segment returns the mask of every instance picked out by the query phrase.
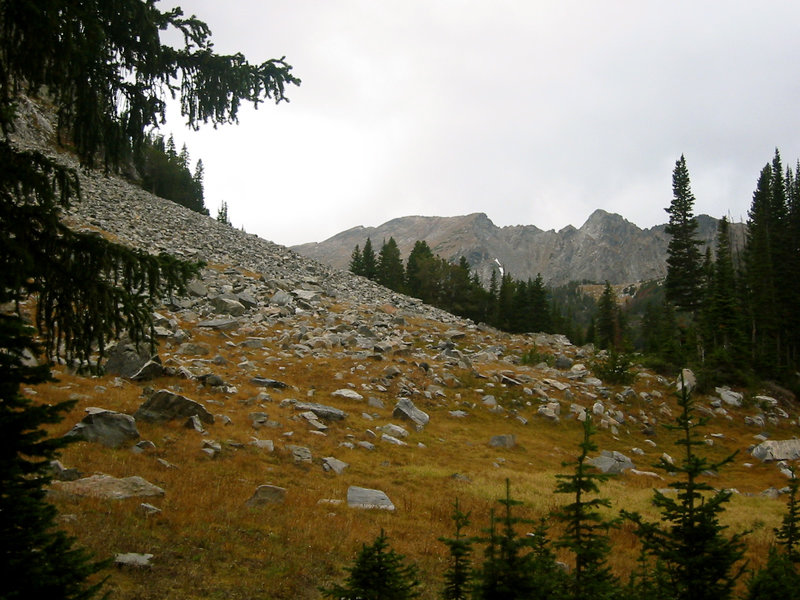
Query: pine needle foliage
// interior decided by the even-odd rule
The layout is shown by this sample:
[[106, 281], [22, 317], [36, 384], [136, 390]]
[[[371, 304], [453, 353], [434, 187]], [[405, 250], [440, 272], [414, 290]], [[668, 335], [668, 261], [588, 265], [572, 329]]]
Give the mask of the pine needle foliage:
[[455, 530], [452, 538], [439, 538], [448, 548], [450, 556], [449, 564], [444, 574], [444, 585], [442, 596], [445, 600], [466, 600], [469, 596], [473, 574], [472, 563], [473, 539], [464, 533], [464, 529], [470, 525], [470, 513], [464, 513], [461, 508], [457, 497], [453, 505], [453, 511], [451, 516]]
[[727, 464], [735, 457], [734, 453], [717, 462], [710, 461], [697, 452], [706, 444], [697, 431], [706, 425], [707, 419], [696, 417], [689, 389], [682, 378], [677, 400], [681, 411], [674, 424], [665, 425], [668, 429], [679, 432], [680, 436], [676, 443], [682, 448], [683, 458], [679, 464], [671, 464], [662, 458], [658, 466], [666, 471], [681, 474], [682, 479], [668, 483], [670, 488], [676, 490], [675, 497], [656, 490], [652, 502], [661, 512], [661, 521], [657, 523], [646, 522], [639, 514], [623, 511], [623, 516], [633, 522], [645, 550], [656, 562], [658, 597], [673, 600], [723, 600], [732, 596], [736, 582], [745, 570], [741, 563], [744, 550], [743, 533], [726, 536], [726, 527], [718, 521], [732, 495], [729, 490], [716, 491], [700, 478], [708, 471], [715, 471]]
[[599, 484], [608, 479], [608, 475], [597, 471], [588, 463], [589, 453], [597, 451], [597, 446], [591, 437], [597, 432], [588, 413], [583, 423], [583, 439], [579, 445], [580, 453], [576, 461], [564, 463], [564, 466], [574, 466], [573, 474], [558, 474], [555, 492], [572, 495], [575, 500], [555, 512], [554, 516], [565, 525], [564, 532], [556, 542], [556, 547], [568, 549], [574, 558], [574, 566], [569, 579], [569, 597], [606, 599], [619, 597], [618, 582], [607, 563], [610, 547], [608, 531], [616, 523], [603, 517], [600, 511], [603, 507], [610, 507], [610, 500], [595, 496], [600, 492]]
[[364, 544], [352, 566], [345, 569], [349, 574], [344, 584], [336, 584], [329, 588], [319, 588], [324, 596], [338, 600], [403, 600], [419, 597], [419, 585], [416, 566], [404, 563], [404, 556], [391, 549], [385, 532], [382, 528], [380, 534], [371, 545]]
[[[213, 53], [208, 26], [194, 17], [184, 18], [179, 7], [162, 13], [153, 0], [0, 0], [0, 266], [0, 550], [0, 598], [92, 598], [99, 592], [99, 583], [89, 579], [102, 567], [55, 527], [55, 509], [44, 500], [48, 464], [65, 442], [47, 439], [42, 426], [58, 422], [71, 403], [35, 404], [19, 392], [22, 384], [41, 383], [49, 378], [49, 366], [33, 366], [41, 355], [87, 364], [96, 354], [99, 365], [107, 341], [126, 331], [134, 342], [153, 342], [152, 303], [174, 290], [180, 290], [199, 267], [167, 256], [132, 250], [90, 233], [72, 231], [61, 222], [62, 211], [81, 198], [77, 171], [40, 152], [21, 149], [12, 143], [19, 93], [42, 94], [57, 114], [57, 141], [70, 146], [85, 169], [101, 163], [108, 172], [141, 150], [150, 129], [164, 122], [167, 99], [180, 96], [182, 114], [189, 125], [235, 123], [242, 100], [257, 105], [266, 98], [283, 101], [285, 86], [299, 83], [282, 58], [251, 66], [242, 55], [223, 56]], [[22, 305], [30, 297], [37, 299], [36, 328], [29, 327]], [[184, 46], [161, 45], [160, 34], [168, 28], [182, 35]]]
[[475, 597], [481, 600], [504, 600], [537, 598], [534, 584], [532, 558], [528, 539], [518, 535], [515, 529], [516, 524], [528, 522], [513, 515], [513, 507], [521, 505], [520, 501], [511, 498], [509, 481], [506, 480], [506, 497], [497, 501], [504, 506], [502, 516], [497, 518], [494, 511], [491, 512], [489, 529], [485, 532], [489, 535], [481, 541], [486, 542], [485, 559], [476, 576]]

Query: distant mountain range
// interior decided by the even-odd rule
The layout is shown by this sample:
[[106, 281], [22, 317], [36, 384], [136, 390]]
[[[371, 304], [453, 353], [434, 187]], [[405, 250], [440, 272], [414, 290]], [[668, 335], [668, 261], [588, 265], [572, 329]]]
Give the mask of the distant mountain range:
[[[666, 276], [666, 254], [669, 237], [665, 232], [665, 224], [643, 230], [619, 215], [597, 209], [580, 228], [568, 226], [558, 231], [544, 231], [532, 225], [498, 227], [483, 212], [453, 217], [407, 216], [391, 220], [377, 227], [354, 227], [319, 243], [308, 243], [292, 247], [299, 253], [337, 268], [347, 269], [353, 249], [358, 244], [362, 249], [369, 236], [377, 255], [384, 241], [393, 236], [399, 247], [404, 260], [417, 240], [425, 240], [434, 253], [450, 261], [458, 261], [463, 255], [485, 283], [499, 264], [516, 279], [535, 278], [540, 272], [546, 284], [554, 286], [573, 281], [609, 282], [615, 285], [660, 278]], [[713, 249], [718, 219], [700, 214], [698, 220], [698, 238]], [[736, 223], [732, 225], [733, 240], [743, 240], [744, 224]]]

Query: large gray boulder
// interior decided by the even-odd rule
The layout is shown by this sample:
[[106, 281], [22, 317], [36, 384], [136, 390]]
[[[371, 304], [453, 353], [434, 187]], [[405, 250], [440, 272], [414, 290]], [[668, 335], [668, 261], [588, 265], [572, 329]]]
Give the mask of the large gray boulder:
[[151, 360], [151, 352], [147, 343], [141, 343], [138, 347], [132, 343], [127, 336], [123, 336], [108, 352], [108, 357], [105, 367], [105, 372], [111, 374], [129, 378], [136, 374], [146, 364]]
[[229, 298], [223, 295], [224, 296], [217, 296], [211, 299], [211, 303], [217, 313], [229, 315], [236, 317], [241, 316], [246, 312], [246, 308], [242, 303], [235, 299]]
[[385, 492], [379, 490], [359, 487], [357, 486], [349, 486], [347, 493], [347, 500], [348, 506], [352, 508], [371, 509], [376, 509], [394, 511], [395, 507]]
[[109, 448], [118, 448], [134, 440], [139, 439], [140, 435], [137, 429], [135, 419], [129, 415], [100, 408], [87, 408], [88, 415], [73, 427], [64, 437], [81, 439], [90, 442], [97, 442]]
[[602, 451], [600, 456], [588, 460], [587, 462], [595, 467], [603, 473], [612, 474], [619, 474], [626, 470], [636, 468], [630, 458], [619, 452], [615, 451]]
[[751, 454], [756, 458], [763, 461], [794, 460], [800, 458], [800, 439], [792, 439], [788, 440], [767, 440], [757, 445], [751, 450]]
[[168, 390], [162, 389], [155, 393], [141, 405], [134, 415], [135, 419], [151, 422], [163, 422], [178, 419], [185, 419], [196, 415], [203, 423], [210, 424], [214, 423], [214, 417], [202, 404]]
[[417, 408], [411, 400], [407, 398], [400, 398], [394, 408], [392, 416], [412, 422], [417, 431], [421, 431], [429, 421], [429, 415], [423, 411]]

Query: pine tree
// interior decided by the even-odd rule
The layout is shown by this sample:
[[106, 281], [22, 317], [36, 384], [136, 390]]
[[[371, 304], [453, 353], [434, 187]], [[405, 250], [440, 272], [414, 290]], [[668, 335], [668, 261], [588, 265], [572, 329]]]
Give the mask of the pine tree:
[[598, 450], [591, 437], [597, 432], [588, 413], [583, 425], [583, 439], [579, 446], [581, 452], [577, 460], [563, 466], [574, 466], [574, 474], [556, 474], [558, 481], [554, 492], [573, 495], [575, 500], [557, 511], [554, 516], [565, 525], [565, 531], [556, 542], [556, 547], [567, 548], [573, 556], [575, 565], [569, 577], [569, 597], [605, 599], [618, 597], [619, 585], [607, 563], [610, 547], [608, 531], [615, 523], [604, 518], [598, 510], [602, 507], [610, 507], [610, 502], [607, 498], [594, 497], [587, 500], [587, 496], [599, 493], [599, 483], [608, 479], [608, 475], [597, 472], [588, 462], [589, 453]]
[[405, 276], [406, 286], [409, 294], [425, 301], [431, 297], [431, 284], [430, 280], [433, 270], [432, 265], [435, 258], [432, 251], [426, 242], [418, 240], [409, 254], [406, 265], [406, 272]]
[[734, 585], [745, 569], [739, 563], [743, 555], [743, 534], [724, 535], [726, 527], [719, 523], [719, 518], [731, 496], [730, 490], [714, 491], [712, 487], [699, 479], [708, 471], [714, 471], [733, 460], [733, 454], [717, 462], [711, 462], [699, 455], [697, 449], [705, 446], [705, 442], [696, 430], [706, 425], [707, 419], [695, 417], [689, 390], [682, 384], [678, 399], [681, 412], [674, 425], [664, 425], [680, 433], [677, 443], [685, 454], [679, 464], [671, 464], [662, 459], [659, 466], [668, 472], [676, 472], [683, 475], [684, 479], [670, 483], [669, 487], [678, 491], [674, 498], [656, 490], [652, 502], [661, 512], [661, 523], [648, 523], [638, 514], [623, 511], [623, 516], [633, 522], [646, 552], [656, 560], [659, 572], [658, 583], [660, 596], [674, 600], [724, 600], [732, 597]]
[[783, 518], [781, 527], [775, 530], [779, 546], [770, 548], [766, 565], [755, 573], [749, 582], [747, 600], [800, 600], [800, 574], [797, 567], [800, 562], [800, 508], [797, 497], [798, 487], [798, 481], [794, 476], [793, 471], [789, 486], [790, 490], [787, 505], [787, 511]]
[[349, 271], [356, 275], [364, 275], [364, 269], [362, 253], [358, 244], [356, 244], [351, 255], [349, 266]]
[[665, 229], [666, 233], [671, 236], [667, 250], [667, 274], [665, 284], [667, 299], [682, 310], [692, 312], [699, 306], [702, 276], [701, 267], [700, 241], [696, 240], [697, 222], [693, 213], [693, 208], [695, 199], [691, 191], [690, 180], [685, 158], [682, 154], [675, 166], [673, 173], [673, 199], [671, 205], [665, 209], [669, 216], [669, 221]]
[[608, 281], [606, 281], [603, 293], [598, 302], [597, 309], [597, 315], [595, 323], [595, 343], [598, 348], [603, 349], [610, 349], [617, 350], [621, 345], [621, 337], [619, 317], [619, 310], [617, 305], [616, 296], [612, 287]]
[[718, 371], [730, 375], [745, 353], [745, 342], [742, 329], [742, 313], [741, 304], [737, 292], [738, 287], [731, 245], [729, 224], [725, 216], [718, 223], [716, 254], [711, 281], [709, 286], [710, 298], [708, 332], [712, 353], [708, 360], [710, 367]]
[[349, 574], [344, 584], [336, 584], [328, 588], [319, 588], [324, 596], [340, 600], [405, 600], [419, 596], [419, 583], [415, 566], [404, 563], [404, 556], [396, 553], [389, 545], [386, 533], [382, 530], [371, 546], [364, 544], [352, 566], [345, 569]]
[[232, 224], [229, 218], [228, 206], [227, 202], [223, 200], [218, 208], [216, 219], [219, 222], [225, 225], [231, 226]]
[[[241, 55], [220, 56], [213, 53], [208, 27], [194, 17], [186, 19], [178, 8], [163, 14], [152, 1], [122, 0], [115, 2], [67, 2], [63, 0], [0, 0], [0, 265], [0, 492], [0, 576], [3, 598], [91, 598], [99, 588], [87, 579], [100, 567], [55, 527], [55, 510], [44, 500], [48, 461], [55, 456], [63, 441], [47, 439], [41, 426], [58, 422], [70, 403], [38, 404], [20, 394], [20, 385], [40, 383], [49, 377], [49, 366], [27, 367], [27, 355], [63, 358], [85, 364], [102, 359], [107, 341], [126, 331], [134, 342], [155, 342], [152, 324], [153, 302], [185, 284], [198, 268], [165, 255], [157, 256], [129, 249], [99, 237], [69, 230], [60, 219], [61, 211], [81, 199], [77, 172], [40, 152], [20, 149], [10, 140], [15, 125], [17, 94], [45, 92], [58, 117], [56, 130], [59, 142], [68, 142], [84, 168], [92, 168], [99, 160], [109, 171], [143, 147], [148, 129], [165, 119], [164, 89], [181, 92], [182, 110], [189, 124], [234, 122], [241, 100], [258, 103], [265, 98], [284, 99], [284, 86], [298, 82], [283, 59], [252, 66]], [[160, 31], [170, 29], [185, 34], [185, 48], [160, 44]], [[27, 325], [20, 304], [30, 296], [36, 297], [35, 329]]]
[[779, 227], [773, 212], [774, 205], [772, 200], [773, 174], [771, 165], [767, 164], [761, 171], [748, 215], [747, 234], [744, 252], [745, 278], [750, 345], [752, 358], [755, 368], [774, 375], [779, 356], [779, 331], [780, 327], [775, 273], [776, 267], [774, 248], [775, 240], [774, 233]]
[[528, 285], [530, 316], [530, 330], [537, 332], [551, 332], [553, 327], [553, 320], [551, 306], [541, 273], [537, 273], [536, 278]]
[[394, 291], [401, 291], [404, 285], [405, 271], [398, 246], [393, 237], [390, 237], [389, 240], [384, 242], [380, 251], [376, 269], [378, 283]]
[[[484, 562], [476, 577], [475, 591], [480, 600], [526, 600], [537, 597], [534, 583], [532, 557], [528, 540], [519, 536], [515, 529], [515, 525], [525, 521], [512, 515], [513, 508], [523, 503], [510, 497], [510, 482], [506, 480], [506, 497], [497, 501], [504, 505], [503, 516], [497, 520], [492, 510], [488, 536], [485, 540], [488, 544]], [[496, 530], [499, 524], [500, 531]]]
[[470, 523], [470, 513], [464, 513], [460, 508], [458, 498], [453, 505], [452, 519], [455, 529], [454, 538], [439, 538], [448, 548], [450, 555], [450, 561], [444, 575], [444, 586], [442, 597], [446, 600], [466, 600], [470, 595], [473, 573], [471, 561], [473, 539], [465, 535], [464, 530]]
[[364, 245], [362, 253], [363, 276], [364, 276], [371, 280], [375, 279], [377, 275], [377, 259], [372, 244], [371, 239], [368, 237]]

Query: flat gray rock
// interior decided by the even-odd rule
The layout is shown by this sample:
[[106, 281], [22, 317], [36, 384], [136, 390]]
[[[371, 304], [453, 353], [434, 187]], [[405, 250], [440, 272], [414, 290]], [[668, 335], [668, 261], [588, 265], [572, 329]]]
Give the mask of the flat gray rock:
[[331, 471], [340, 476], [346, 468], [349, 467], [349, 464], [333, 457], [326, 457], [322, 459], [322, 464], [323, 468], [327, 471]]
[[218, 318], [199, 322], [196, 326], [217, 330], [228, 330], [237, 329], [241, 322], [235, 318]]
[[261, 485], [256, 490], [251, 498], [246, 501], [246, 505], [253, 507], [261, 506], [269, 504], [280, 504], [285, 501], [287, 490], [284, 488], [272, 485]]
[[394, 511], [395, 507], [389, 498], [383, 491], [355, 486], [349, 486], [347, 493], [347, 500], [348, 506], [352, 508], [385, 510]]
[[344, 388], [342, 389], [338, 389], [330, 394], [334, 397], [339, 397], [354, 400], [363, 400], [363, 396], [354, 390]]
[[345, 419], [347, 417], [347, 413], [339, 409], [321, 404], [308, 402], [298, 402], [293, 406], [296, 410], [305, 412], [309, 411], [315, 414], [320, 419], [328, 421], [336, 421]]
[[119, 479], [105, 474], [97, 474], [89, 477], [67, 482], [53, 482], [52, 487], [56, 490], [74, 496], [92, 497], [116, 500], [134, 497], [157, 497], [166, 494], [163, 489], [152, 484], [138, 476], [133, 476]]

